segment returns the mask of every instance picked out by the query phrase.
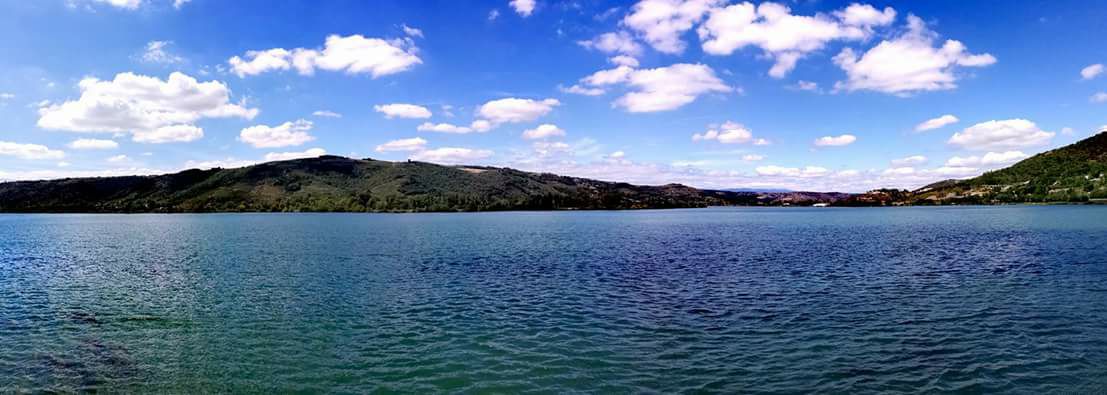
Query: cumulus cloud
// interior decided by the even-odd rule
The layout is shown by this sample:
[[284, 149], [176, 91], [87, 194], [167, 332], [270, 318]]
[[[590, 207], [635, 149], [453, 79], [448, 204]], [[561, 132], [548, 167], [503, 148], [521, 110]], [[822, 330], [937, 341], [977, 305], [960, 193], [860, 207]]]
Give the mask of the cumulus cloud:
[[410, 37], [414, 37], [423, 38], [424, 36], [423, 31], [417, 28], [411, 27], [405, 24], [404, 23], [401, 27], [405, 34]]
[[571, 152], [572, 146], [564, 142], [537, 141], [532, 144], [532, 148], [535, 154], [541, 157], [549, 156], [561, 152]]
[[313, 122], [301, 119], [293, 122], [286, 122], [280, 125], [271, 127], [266, 125], [257, 125], [245, 128], [241, 130], [238, 140], [248, 144], [256, 148], [274, 148], [290, 146], [297, 146], [316, 139], [308, 133], [313, 128]]
[[760, 161], [764, 159], [765, 159], [765, 157], [761, 155], [753, 154], [749, 154], [742, 156], [742, 160], [748, 162]]
[[751, 131], [743, 125], [728, 121], [717, 127], [711, 127], [706, 131], [702, 133], [695, 133], [692, 137], [692, 141], [717, 141], [724, 144], [743, 144], [753, 141], [753, 135]]
[[191, 125], [178, 124], [165, 126], [152, 130], [143, 130], [135, 131], [132, 137], [133, 141], [143, 143], [159, 144], [164, 143], [187, 142], [198, 140], [204, 136], [203, 130], [197, 126]]
[[815, 140], [814, 143], [817, 146], [844, 146], [849, 145], [853, 143], [857, 140], [856, 136], [849, 134], [844, 134], [837, 136], [827, 136], [821, 137]]
[[759, 47], [774, 63], [768, 74], [775, 78], [782, 78], [794, 69], [797, 61], [810, 53], [824, 48], [827, 43], [836, 40], [860, 40], [868, 38], [872, 33], [873, 27], [889, 25], [894, 21], [896, 13], [890, 6], [881, 11], [869, 5], [853, 4], [830, 15], [818, 14], [811, 16], [793, 15], [788, 7], [778, 3], [766, 2], [756, 6], [749, 1], [724, 7], [711, 9], [708, 19], [696, 30], [702, 41], [703, 51], [713, 55], [730, 55], [736, 50], [749, 46]]
[[56, 104], [46, 104], [39, 108], [38, 126], [45, 129], [84, 132], [98, 132], [133, 133], [135, 141], [149, 141], [147, 137], [174, 130], [179, 131], [189, 127], [193, 134], [200, 129], [192, 125], [202, 118], [219, 118], [234, 117], [253, 119], [259, 110], [247, 108], [244, 104], [234, 104], [229, 101], [230, 90], [220, 81], [199, 82], [194, 78], [179, 72], [173, 72], [165, 82], [157, 78], [128, 73], [118, 73], [112, 81], [102, 81], [95, 78], [85, 78], [78, 84], [81, 94], [79, 99]]
[[378, 152], [414, 151], [419, 151], [424, 149], [427, 143], [427, 140], [417, 137], [412, 138], [393, 140], [378, 146], [374, 149]]
[[1082, 79], [1087, 80], [1093, 79], [1103, 73], [1104, 69], [1104, 64], [1092, 64], [1082, 69], [1080, 72]]
[[568, 87], [558, 85], [558, 90], [565, 93], [577, 94], [587, 96], [597, 96], [602, 95], [607, 92], [603, 88], [589, 87], [585, 87], [578, 84], [575, 84]]
[[756, 173], [763, 176], [781, 176], [806, 178], [813, 177], [819, 177], [827, 175], [831, 171], [825, 168], [817, 166], [807, 166], [803, 168], [784, 167], [773, 165], [769, 165], [767, 166], [760, 166], [755, 168]]
[[1005, 152], [989, 152], [982, 156], [975, 156], [961, 157], [955, 156], [946, 161], [945, 167], [967, 167], [990, 166], [1001, 165], [1013, 163], [1028, 157], [1028, 155], [1020, 151], [1007, 151]]
[[436, 123], [426, 122], [421, 124], [417, 128], [418, 131], [424, 131], [444, 133], [461, 134], [472, 133], [470, 132], [478, 131], [471, 127], [454, 125], [449, 123]]
[[107, 150], [119, 148], [119, 144], [112, 140], [100, 139], [78, 139], [71, 142], [68, 146], [69, 148], [77, 150]]
[[312, 148], [301, 152], [279, 152], [267, 153], [264, 157], [265, 161], [280, 161], [298, 159], [319, 157], [326, 154], [326, 150], [319, 148]]
[[336, 118], [340, 118], [343, 116], [339, 113], [333, 112], [334, 111], [322, 110], [318, 110], [314, 112], [313, 111], [312, 115], [318, 117]]
[[533, 12], [536, 6], [536, 0], [510, 0], [509, 5], [515, 12], [521, 16], [526, 17], [530, 16]]
[[418, 151], [411, 155], [409, 159], [442, 164], [468, 164], [491, 157], [495, 153], [491, 150], [449, 147], [440, 148], [420, 151]]
[[146, 44], [144, 51], [140, 57], [142, 61], [149, 63], [172, 64], [183, 62], [183, 58], [168, 51], [167, 47], [172, 44], [172, 41], [151, 41]]
[[958, 118], [949, 114], [927, 120], [919, 124], [915, 127], [915, 131], [918, 132], [927, 131], [937, 129], [960, 121]]
[[50, 149], [46, 146], [35, 144], [24, 144], [4, 141], [0, 141], [0, 156], [10, 156], [22, 159], [33, 160], [60, 159], [65, 157], [64, 151]]
[[725, 0], [642, 0], [633, 6], [631, 12], [623, 19], [622, 24], [636, 32], [649, 44], [658, 51], [670, 54], [682, 53], [686, 46], [685, 42], [680, 38], [684, 33], [692, 29], [694, 25], [702, 19], [707, 12], [713, 8], [725, 3]]
[[639, 66], [639, 61], [635, 58], [631, 56], [625, 55], [618, 55], [609, 59], [610, 62], [618, 66], [624, 66], [635, 67], [635, 68]]
[[130, 159], [127, 155], [121, 154], [119, 155], [112, 156], [106, 159], [107, 162], [112, 163], [120, 163], [129, 161]]
[[423, 119], [432, 117], [431, 111], [425, 107], [417, 105], [401, 103], [392, 103], [394, 104], [375, 105], [374, 110], [383, 114], [389, 119], [396, 118]]
[[543, 139], [558, 136], [565, 136], [565, 131], [553, 124], [546, 123], [538, 126], [532, 129], [525, 130], [521, 136], [525, 139]]
[[903, 158], [897, 159], [891, 161], [891, 165], [894, 167], [900, 167], [921, 165], [927, 162], [928, 158], [924, 156], [920, 155], [915, 155]]
[[970, 150], [995, 151], [1014, 149], [1043, 145], [1049, 142], [1055, 133], [1042, 130], [1035, 123], [1025, 119], [1010, 119], [1008, 120], [995, 120], [979, 123], [954, 134], [948, 141], [949, 144]]
[[555, 99], [548, 99], [540, 100], [513, 98], [506, 98], [487, 102], [479, 107], [477, 113], [480, 118], [489, 122], [493, 126], [508, 123], [517, 123], [533, 121], [551, 112], [553, 108], [559, 106], [560, 102]]
[[240, 77], [252, 76], [271, 71], [295, 69], [302, 75], [313, 75], [316, 69], [331, 71], [343, 71], [349, 74], [369, 73], [373, 78], [394, 74], [408, 70], [423, 61], [417, 56], [418, 49], [410, 38], [388, 40], [377, 38], [367, 38], [361, 35], [344, 36], [332, 35], [326, 38], [324, 48], [320, 49], [297, 48], [290, 50], [279, 48], [256, 51], [248, 51], [243, 57], [235, 56], [228, 61], [233, 72]]
[[642, 47], [633, 37], [629, 32], [622, 31], [610, 32], [602, 34], [590, 40], [577, 41], [577, 43], [585, 48], [592, 49], [606, 53], [616, 53], [625, 55], [636, 56], [640, 55], [643, 51]]
[[1089, 102], [1096, 103], [1102, 103], [1107, 102], [1107, 92], [1098, 92], [1094, 94], [1089, 98]]
[[983, 67], [996, 63], [996, 58], [989, 54], [970, 54], [962, 42], [955, 40], [947, 40], [939, 47], [935, 47], [936, 34], [929, 30], [921, 19], [913, 15], [908, 15], [908, 32], [890, 40], [885, 40], [859, 56], [850, 48], [846, 48], [834, 57], [834, 62], [846, 72], [848, 79], [837, 83], [835, 88], [846, 91], [869, 90], [898, 95], [906, 95], [916, 92], [955, 89], [958, 77], [955, 73], [958, 67]]
[[701, 95], [717, 92], [721, 93], [730, 92], [734, 90], [717, 77], [710, 67], [700, 64], [686, 64], [682, 63], [660, 68], [634, 70], [626, 76], [624, 83], [632, 90], [616, 100], [614, 104], [630, 112], [653, 112], [674, 110], [692, 102]]
[[139, 8], [142, 4], [144, 0], [92, 0], [93, 2], [103, 4], [109, 5], [113, 7], [130, 10], [134, 10]]

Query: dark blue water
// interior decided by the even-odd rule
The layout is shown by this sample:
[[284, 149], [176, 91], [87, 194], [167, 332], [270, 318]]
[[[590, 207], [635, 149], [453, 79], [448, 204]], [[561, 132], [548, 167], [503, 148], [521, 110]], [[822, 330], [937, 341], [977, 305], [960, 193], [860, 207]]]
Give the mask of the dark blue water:
[[663, 211], [446, 214], [0, 215], [0, 392], [99, 390], [134, 392], [290, 391], [515, 392], [718, 392], [735, 393], [848, 392], [1104, 393], [1107, 386], [1107, 207], [1034, 207], [841, 209], [712, 209]]

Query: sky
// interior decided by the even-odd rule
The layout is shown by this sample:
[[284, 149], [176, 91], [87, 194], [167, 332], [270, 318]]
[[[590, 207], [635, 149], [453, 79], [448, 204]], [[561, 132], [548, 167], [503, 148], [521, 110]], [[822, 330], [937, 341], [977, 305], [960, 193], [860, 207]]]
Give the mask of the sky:
[[0, 0], [0, 181], [166, 173], [192, 168], [237, 167], [266, 161], [329, 155], [399, 161], [408, 159], [445, 164], [486, 165], [642, 184], [680, 183], [703, 188], [761, 188], [856, 192], [885, 187], [914, 189], [939, 180], [972, 177], [1107, 130], [1107, 39], [1107, 4], [1081, 1], [927, 2], [869, 2], [809, 1], [749, 2], [718, 0], [568, 1], [541, 0], [443, 1]]

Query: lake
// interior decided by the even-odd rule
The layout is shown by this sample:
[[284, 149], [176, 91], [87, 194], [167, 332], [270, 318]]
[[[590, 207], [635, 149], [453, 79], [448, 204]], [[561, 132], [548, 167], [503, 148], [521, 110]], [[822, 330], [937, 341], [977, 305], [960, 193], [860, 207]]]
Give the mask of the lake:
[[102, 390], [130, 392], [540, 392], [659, 393], [932, 392], [1103, 393], [1107, 387], [1107, 206], [1009, 206], [928, 208], [722, 208], [657, 211], [404, 214], [9, 215], [0, 215], [0, 392]]

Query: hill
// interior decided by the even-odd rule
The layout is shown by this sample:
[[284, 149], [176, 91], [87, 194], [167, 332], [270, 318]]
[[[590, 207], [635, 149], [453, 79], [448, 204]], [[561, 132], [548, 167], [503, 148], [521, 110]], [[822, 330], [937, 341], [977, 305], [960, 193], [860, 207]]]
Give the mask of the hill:
[[764, 194], [701, 190], [681, 185], [643, 186], [521, 171], [505, 168], [462, 166], [445, 166], [420, 162], [395, 162], [353, 159], [335, 156], [272, 162], [232, 169], [189, 170], [167, 175], [69, 179], [0, 183], [0, 212], [184, 212], [391, 211], [459, 211], [677, 208], [722, 205], [774, 204], [775, 196]]
[[1104, 177], [1107, 172], [1107, 133], [1101, 133], [1068, 146], [1045, 152], [1019, 162], [1007, 168], [986, 173], [978, 177], [964, 180], [949, 180], [929, 185], [913, 192], [910, 203], [917, 204], [963, 203], [974, 204], [1061, 202], [1086, 202], [1107, 198], [1107, 181]]

